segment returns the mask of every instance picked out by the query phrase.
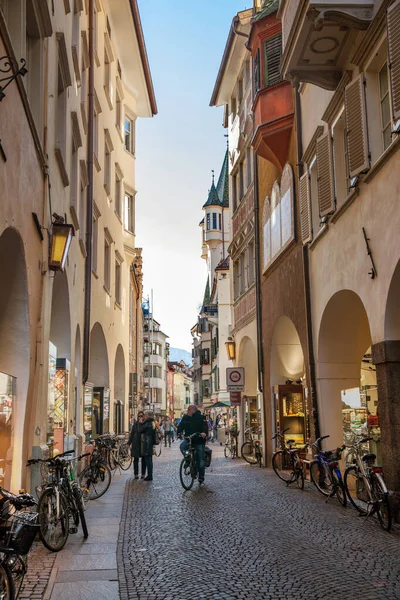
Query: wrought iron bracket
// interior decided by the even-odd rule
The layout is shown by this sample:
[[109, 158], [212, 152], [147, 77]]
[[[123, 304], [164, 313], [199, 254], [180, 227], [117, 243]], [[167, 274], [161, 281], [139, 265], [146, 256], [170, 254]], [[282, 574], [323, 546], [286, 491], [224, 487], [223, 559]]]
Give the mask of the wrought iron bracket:
[[[0, 57], [0, 102], [4, 99], [5, 95], [4, 91], [10, 84], [18, 75], [24, 76], [28, 71], [26, 67], [26, 60], [22, 58], [20, 62], [21, 62], [21, 66], [19, 68], [18, 62], [12, 57], [8, 56]], [[4, 85], [3, 82], [7, 82]]]
[[371, 265], [371, 269], [368, 273], [371, 279], [373, 279], [377, 276], [377, 272], [376, 269], [372, 255], [372, 252], [370, 247], [369, 244], [370, 239], [368, 238], [364, 227], [363, 226], [362, 230], [364, 238], [366, 245], [367, 253], [370, 259]]

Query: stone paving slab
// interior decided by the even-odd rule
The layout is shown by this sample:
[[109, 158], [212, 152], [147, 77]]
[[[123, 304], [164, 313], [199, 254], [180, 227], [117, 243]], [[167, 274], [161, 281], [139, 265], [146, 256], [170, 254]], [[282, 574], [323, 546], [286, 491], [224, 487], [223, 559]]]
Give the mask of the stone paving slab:
[[400, 600], [400, 529], [396, 525], [390, 535], [381, 529], [376, 517], [365, 521], [352, 508], [343, 508], [335, 499], [328, 502], [309, 484], [302, 492], [294, 486], [287, 487], [272, 471], [250, 466], [239, 460], [227, 460], [221, 456], [221, 448], [213, 445], [213, 470], [206, 470], [206, 484], [200, 487], [196, 483], [192, 491], [185, 492], [179, 482], [179, 464], [181, 459], [176, 444], [173, 449], [155, 460], [154, 482], [128, 481], [126, 488], [117, 553], [121, 600], [370, 600]]
[[60, 583], [82, 581], [118, 581], [117, 569], [104, 570], [96, 570], [90, 571], [86, 570], [66, 571], [58, 571], [55, 579], [55, 583]]
[[55, 583], [52, 598], [59, 600], [119, 600], [118, 582], [102, 581], [95, 582], [91, 581], [88, 582], [80, 581], [79, 582], [59, 583]]

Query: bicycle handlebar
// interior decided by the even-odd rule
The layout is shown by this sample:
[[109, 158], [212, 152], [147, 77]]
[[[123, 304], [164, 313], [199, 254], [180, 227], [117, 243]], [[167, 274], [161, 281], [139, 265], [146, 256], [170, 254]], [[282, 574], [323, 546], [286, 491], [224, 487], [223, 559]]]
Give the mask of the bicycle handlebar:
[[36, 505], [37, 503], [33, 496], [29, 494], [25, 493], [16, 495], [1, 487], [0, 488], [0, 494], [5, 498], [12, 504], [17, 508], [27, 507]]
[[62, 453], [61, 453], [54, 457], [46, 459], [38, 459], [40, 458], [34, 459], [29, 459], [27, 462], [26, 466], [30, 466], [34, 464], [41, 463], [49, 463], [57, 460], [62, 458], [63, 457], [74, 453], [76, 451], [74, 450], [69, 450]]

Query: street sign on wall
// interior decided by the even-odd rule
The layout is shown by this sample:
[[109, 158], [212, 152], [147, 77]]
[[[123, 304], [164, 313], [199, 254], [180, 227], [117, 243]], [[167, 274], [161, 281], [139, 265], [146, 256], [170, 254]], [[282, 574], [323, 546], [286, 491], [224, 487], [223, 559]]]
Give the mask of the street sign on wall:
[[232, 392], [240, 392], [244, 391], [244, 386], [245, 378], [244, 367], [238, 367], [234, 368], [226, 368], [226, 377], [227, 391]]
[[230, 394], [230, 400], [231, 406], [240, 406], [241, 404], [241, 396], [242, 398], [241, 392], [235, 391], [231, 391]]

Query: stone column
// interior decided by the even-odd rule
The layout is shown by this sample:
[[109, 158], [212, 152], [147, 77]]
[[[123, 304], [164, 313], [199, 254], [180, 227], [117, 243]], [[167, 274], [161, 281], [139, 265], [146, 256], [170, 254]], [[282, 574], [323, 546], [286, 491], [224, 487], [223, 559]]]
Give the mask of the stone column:
[[395, 513], [396, 521], [400, 521], [400, 340], [388, 340], [372, 345], [372, 360], [376, 367], [378, 394], [378, 413], [381, 432], [381, 444], [385, 481], [391, 493], [392, 507]]

